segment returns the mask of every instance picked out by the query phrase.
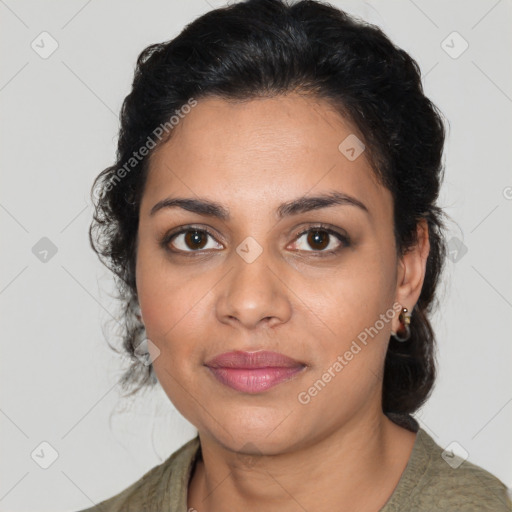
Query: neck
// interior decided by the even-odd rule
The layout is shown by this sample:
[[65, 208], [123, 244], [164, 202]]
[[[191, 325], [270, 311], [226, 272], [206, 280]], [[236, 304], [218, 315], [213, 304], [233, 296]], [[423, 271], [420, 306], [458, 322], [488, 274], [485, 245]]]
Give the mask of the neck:
[[200, 435], [203, 458], [198, 462], [190, 484], [188, 506], [202, 512], [211, 512], [228, 509], [277, 511], [282, 512], [304, 510], [327, 511], [379, 510], [391, 496], [410, 457], [416, 434], [394, 424], [381, 411], [372, 416], [353, 420], [348, 424], [324, 437], [296, 450], [277, 455], [244, 458], [223, 448], [211, 438]]

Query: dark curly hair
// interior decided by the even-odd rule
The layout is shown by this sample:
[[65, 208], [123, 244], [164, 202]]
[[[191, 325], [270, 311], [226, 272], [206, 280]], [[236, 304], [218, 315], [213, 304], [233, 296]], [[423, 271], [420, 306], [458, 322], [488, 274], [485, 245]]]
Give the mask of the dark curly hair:
[[411, 337], [407, 343], [399, 343], [391, 336], [384, 367], [382, 406], [384, 413], [413, 413], [423, 404], [431, 392], [436, 375], [435, 338], [429, 319], [436, 298], [435, 293], [445, 259], [444, 212], [436, 205], [443, 173], [442, 156], [445, 132], [441, 113], [424, 94], [418, 65], [406, 52], [395, 46], [379, 28], [354, 18], [328, 4], [312, 0], [304, 0], [289, 4], [282, 0], [248, 0], [208, 12], [186, 26], [180, 34], [170, 41], [148, 46], [138, 57], [131, 91], [122, 104], [116, 163], [101, 172], [94, 182], [91, 192], [95, 209], [89, 232], [91, 245], [103, 263], [115, 274], [118, 294], [122, 309], [122, 352], [131, 358], [131, 365], [119, 380], [124, 390], [134, 388], [130, 395], [157, 382], [152, 365], [144, 365], [135, 357], [134, 350], [144, 338], [145, 329], [137, 314], [138, 303], [135, 275], [139, 210], [151, 154], [172, 135], [173, 118], [179, 120], [192, 102], [211, 96], [236, 101], [296, 92], [328, 101], [343, 116], [355, 123], [363, 137], [376, 177], [392, 193], [394, 208], [394, 229], [397, 254], [402, 255], [417, 242], [417, 223], [424, 218], [428, 224], [430, 248], [422, 290], [411, 320]]

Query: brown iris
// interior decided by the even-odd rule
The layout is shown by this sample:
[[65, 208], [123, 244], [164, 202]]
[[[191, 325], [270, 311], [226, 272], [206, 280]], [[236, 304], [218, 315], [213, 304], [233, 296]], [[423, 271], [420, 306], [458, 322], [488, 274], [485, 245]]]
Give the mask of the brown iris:
[[189, 230], [185, 235], [185, 242], [190, 248], [199, 249], [203, 248], [206, 244], [208, 234], [201, 231], [195, 230]]
[[[308, 244], [314, 248], [319, 249], [324, 249], [328, 244], [330, 235], [326, 231], [320, 230], [311, 230], [308, 234], [307, 240]], [[321, 247], [314, 247], [320, 243]]]

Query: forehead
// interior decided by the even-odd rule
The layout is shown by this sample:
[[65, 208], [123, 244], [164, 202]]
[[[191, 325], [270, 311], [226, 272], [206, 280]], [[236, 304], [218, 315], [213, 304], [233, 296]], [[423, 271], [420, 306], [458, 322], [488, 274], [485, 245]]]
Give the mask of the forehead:
[[372, 215], [388, 215], [391, 201], [390, 193], [378, 183], [364, 151], [356, 159], [350, 159], [339, 149], [341, 144], [362, 138], [355, 127], [325, 102], [295, 94], [237, 102], [214, 98], [201, 99], [172, 131], [171, 138], [151, 156], [142, 209], [149, 210], [155, 202], [168, 196], [209, 197], [236, 209], [235, 198], [238, 205], [243, 204], [245, 212], [251, 204], [260, 214], [263, 208], [270, 208], [287, 200], [318, 192], [336, 190], [354, 196], [366, 204]]

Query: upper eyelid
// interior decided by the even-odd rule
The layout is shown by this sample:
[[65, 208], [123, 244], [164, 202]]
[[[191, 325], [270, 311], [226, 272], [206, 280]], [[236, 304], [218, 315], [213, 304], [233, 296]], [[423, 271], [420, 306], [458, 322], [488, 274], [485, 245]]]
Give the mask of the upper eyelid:
[[[348, 235], [344, 229], [342, 228], [331, 227], [325, 223], [317, 222], [318, 223], [312, 222], [306, 226], [299, 229], [294, 233], [296, 237], [297, 236], [301, 235], [310, 230], [315, 228], [334, 232], [343, 236], [346, 236], [348, 239]], [[176, 231], [172, 230], [167, 234], [163, 237], [173, 237], [179, 234], [192, 230], [202, 231], [206, 232], [212, 236], [215, 236], [215, 229], [208, 226], [204, 226], [191, 224], [179, 227]], [[338, 230], [342, 231], [338, 233]]]
[[178, 235], [194, 230], [205, 232], [211, 236], [215, 238], [215, 230], [208, 226], [185, 225], [175, 230], [172, 230], [163, 236], [164, 239], [171, 239]]

